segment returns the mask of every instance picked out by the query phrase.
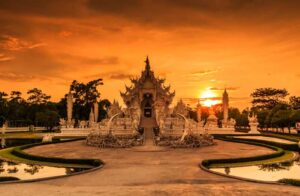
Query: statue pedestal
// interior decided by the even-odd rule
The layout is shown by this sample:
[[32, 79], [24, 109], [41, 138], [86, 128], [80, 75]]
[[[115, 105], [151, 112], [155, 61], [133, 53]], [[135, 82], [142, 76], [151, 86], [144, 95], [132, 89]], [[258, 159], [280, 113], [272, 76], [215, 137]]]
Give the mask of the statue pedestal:
[[260, 123], [249, 123], [250, 129], [251, 130], [247, 133], [254, 134], [260, 134], [260, 132], [258, 130], [258, 124]]

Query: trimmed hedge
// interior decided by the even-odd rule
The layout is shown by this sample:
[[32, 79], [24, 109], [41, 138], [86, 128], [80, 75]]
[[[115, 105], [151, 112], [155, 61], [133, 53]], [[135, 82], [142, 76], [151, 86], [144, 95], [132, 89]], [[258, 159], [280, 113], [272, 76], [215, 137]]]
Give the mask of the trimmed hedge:
[[287, 179], [286, 178], [278, 180], [278, 182], [286, 184], [288, 184], [296, 186], [300, 186], [300, 180], [296, 179]]
[[36, 146], [44, 145], [49, 144], [61, 143], [79, 140], [82, 140], [80, 139], [75, 139], [73, 140], [68, 140], [60, 142], [56, 142], [38, 143], [30, 144], [22, 146], [15, 147], [11, 152], [14, 155], [22, 158], [31, 160], [36, 161], [47, 162], [56, 163], [75, 164], [89, 165], [95, 167], [97, 167], [103, 164], [103, 163], [101, 160], [97, 159], [70, 159], [55, 157], [46, 157], [29, 154], [23, 151], [25, 149], [30, 148]]
[[284, 155], [285, 151], [282, 149], [275, 146], [272, 146], [267, 144], [255, 142], [251, 140], [242, 139], [242, 140], [234, 138], [220, 137], [219, 137], [215, 139], [217, 139], [233, 142], [251, 144], [249, 145], [254, 145], [266, 147], [277, 151], [275, 152], [270, 154], [254, 156], [252, 157], [233, 158], [225, 159], [217, 159], [203, 160], [202, 163], [203, 166], [209, 168], [210, 165], [213, 164], [233, 163], [244, 162], [257, 161], [274, 158]]
[[0, 182], [11, 181], [16, 181], [20, 180], [20, 179], [16, 177], [12, 177], [8, 176], [6, 177], [0, 177]]
[[[281, 148], [285, 150], [294, 151], [299, 151], [299, 147], [297, 143], [293, 144], [288, 144], [282, 143], [271, 141], [262, 140], [258, 139], [240, 138], [237, 139], [247, 141], [258, 143], [261, 143], [272, 146], [277, 146], [275, 147]], [[231, 139], [235, 139], [237, 138], [233, 138]], [[228, 138], [227, 136], [226, 138]]]

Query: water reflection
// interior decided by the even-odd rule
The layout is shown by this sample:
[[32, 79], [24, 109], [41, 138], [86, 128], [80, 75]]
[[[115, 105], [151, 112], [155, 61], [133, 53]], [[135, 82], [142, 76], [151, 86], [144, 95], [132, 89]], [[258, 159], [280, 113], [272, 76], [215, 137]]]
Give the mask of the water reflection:
[[281, 166], [283, 165], [275, 163], [273, 164], [268, 164], [260, 165], [258, 166], [259, 170], [260, 170], [268, 172], [276, 172], [280, 170], [289, 170], [289, 167]]
[[300, 178], [299, 173], [300, 175], [300, 161], [299, 159], [291, 162], [287, 162], [272, 164], [266, 164], [254, 166], [234, 167], [215, 168], [211, 168], [210, 170], [229, 175], [246, 178], [257, 180], [268, 181], [277, 181], [283, 178], [291, 178], [298, 179]]
[[35, 165], [27, 165], [28, 168], [24, 168], [24, 170], [25, 172], [30, 174], [33, 175], [39, 172], [41, 168], [42, 170], [43, 166]]
[[70, 174], [86, 170], [85, 168], [69, 168], [53, 167], [36, 165], [19, 163], [16, 163], [0, 160], [0, 177], [15, 177], [22, 180], [32, 179], [45, 178], [45, 177], [60, 176]]

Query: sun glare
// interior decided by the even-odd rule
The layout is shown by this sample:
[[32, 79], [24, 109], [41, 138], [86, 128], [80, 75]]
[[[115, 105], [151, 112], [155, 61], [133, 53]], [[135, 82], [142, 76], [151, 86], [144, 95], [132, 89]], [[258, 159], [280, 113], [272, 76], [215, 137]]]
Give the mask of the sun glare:
[[216, 100], [217, 94], [210, 90], [210, 88], [207, 88], [206, 90], [201, 93], [200, 98], [200, 102], [202, 106], [210, 107], [212, 106], [220, 103], [220, 100]]

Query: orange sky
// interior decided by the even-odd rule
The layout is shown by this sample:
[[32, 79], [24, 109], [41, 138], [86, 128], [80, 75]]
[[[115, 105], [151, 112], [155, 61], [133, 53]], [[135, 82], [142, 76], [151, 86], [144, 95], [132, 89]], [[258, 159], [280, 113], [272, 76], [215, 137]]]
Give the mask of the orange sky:
[[206, 88], [213, 88], [217, 95], [222, 95], [220, 89], [228, 88], [232, 106], [243, 108], [249, 106], [249, 95], [255, 88], [264, 87], [286, 88], [293, 95], [300, 95], [300, 85], [298, 85], [300, 77], [300, 11], [300, 1], [294, 0], [281, 1], [255, 0], [248, 1], [242, 0], [128, 0], [121, 1], [113, 0], [75, 0], [71, 1], [55, 0], [12, 0], [8, 1], [0, 1], [0, 91], [21, 90], [24, 94], [29, 88], [38, 87], [52, 96], [52, 100], [57, 101], [66, 93], [72, 80], [87, 81], [100, 77], [104, 79], [104, 85], [99, 88], [103, 98], [120, 100], [119, 91], [124, 89], [124, 84], [129, 84], [128, 77], [138, 75], [144, 67], [144, 58], [149, 54], [151, 66], [157, 75], [167, 78], [166, 82], [176, 91], [176, 98], [198, 97]]

